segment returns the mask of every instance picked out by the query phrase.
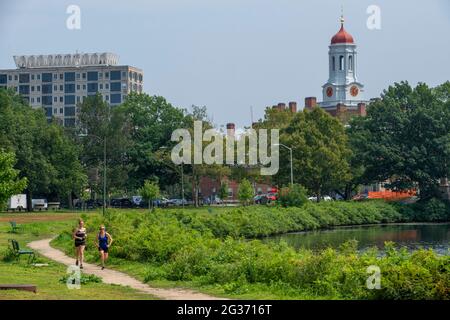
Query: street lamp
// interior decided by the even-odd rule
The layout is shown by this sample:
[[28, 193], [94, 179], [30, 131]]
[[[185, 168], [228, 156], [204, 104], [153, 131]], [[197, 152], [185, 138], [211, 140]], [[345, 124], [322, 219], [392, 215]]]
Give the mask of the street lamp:
[[284, 147], [290, 151], [290, 172], [291, 188], [293, 185], [293, 160], [292, 151], [293, 149], [283, 144], [279, 143], [277, 144], [273, 144], [276, 146], [280, 146]]
[[92, 134], [82, 134], [78, 135], [81, 137], [85, 137], [89, 136], [97, 139], [103, 142], [103, 163], [104, 167], [103, 178], [103, 215], [105, 215], [106, 205], [106, 135], [102, 138], [96, 135]]

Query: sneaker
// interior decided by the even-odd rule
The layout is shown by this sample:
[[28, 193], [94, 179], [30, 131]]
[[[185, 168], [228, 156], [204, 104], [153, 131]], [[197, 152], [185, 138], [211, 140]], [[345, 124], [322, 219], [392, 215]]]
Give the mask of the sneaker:
[[105, 268], [106, 267], [102, 266], [101, 270], [104, 270]]
[[80, 265], [80, 269], [83, 269], [83, 265]]
[[78, 266], [78, 261], [77, 259], [75, 265]]

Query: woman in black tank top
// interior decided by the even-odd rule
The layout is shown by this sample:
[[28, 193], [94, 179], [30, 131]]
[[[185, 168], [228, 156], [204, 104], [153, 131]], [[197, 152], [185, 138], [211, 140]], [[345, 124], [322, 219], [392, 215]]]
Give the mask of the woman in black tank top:
[[80, 218], [78, 227], [75, 230], [73, 234], [74, 244], [75, 244], [76, 264], [77, 266], [80, 265], [80, 269], [83, 269], [84, 251], [86, 243], [86, 230], [84, 227], [84, 221]]

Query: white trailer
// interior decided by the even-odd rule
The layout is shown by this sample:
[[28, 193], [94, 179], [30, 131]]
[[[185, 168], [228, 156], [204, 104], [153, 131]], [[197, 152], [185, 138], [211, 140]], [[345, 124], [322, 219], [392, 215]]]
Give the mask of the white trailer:
[[8, 200], [8, 205], [7, 209], [8, 211], [10, 210], [14, 211], [18, 210], [19, 211], [26, 210], [27, 208], [27, 198], [26, 194], [17, 194], [17, 195], [10, 196], [12, 197]]

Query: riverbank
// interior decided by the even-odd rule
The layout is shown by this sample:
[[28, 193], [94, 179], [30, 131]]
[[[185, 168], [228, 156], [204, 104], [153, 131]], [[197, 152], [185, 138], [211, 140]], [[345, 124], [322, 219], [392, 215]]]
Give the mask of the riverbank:
[[[137, 210], [110, 210], [106, 216], [94, 215], [84, 218], [90, 235], [86, 255], [87, 261], [96, 262], [98, 258], [93, 239], [100, 224], [105, 224], [115, 241], [110, 250], [111, 256], [109, 267], [129, 273], [151, 285], [178, 286], [193, 288], [215, 295], [236, 298], [306, 299], [450, 299], [450, 256], [440, 256], [429, 250], [410, 251], [395, 248], [395, 244], [387, 244], [384, 255], [380, 256], [375, 248], [361, 254], [357, 252], [356, 242], [346, 242], [337, 250], [329, 248], [318, 252], [307, 250], [296, 250], [285, 243], [266, 244], [257, 239], [249, 241], [245, 238], [292, 231], [318, 229], [325, 226], [409, 221], [394, 206], [381, 202], [369, 202], [358, 203], [336, 202], [332, 203], [310, 204], [301, 208], [269, 208], [261, 206], [231, 208], [181, 210], [181, 209], [147, 211]], [[382, 286], [380, 290], [367, 289], [367, 268], [374, 265], [380, 268], [382, 275]], [[69, 230], [53, 241], [52, 245], [62, 249], [68, 253], [72, 252], [72, 241]]]

